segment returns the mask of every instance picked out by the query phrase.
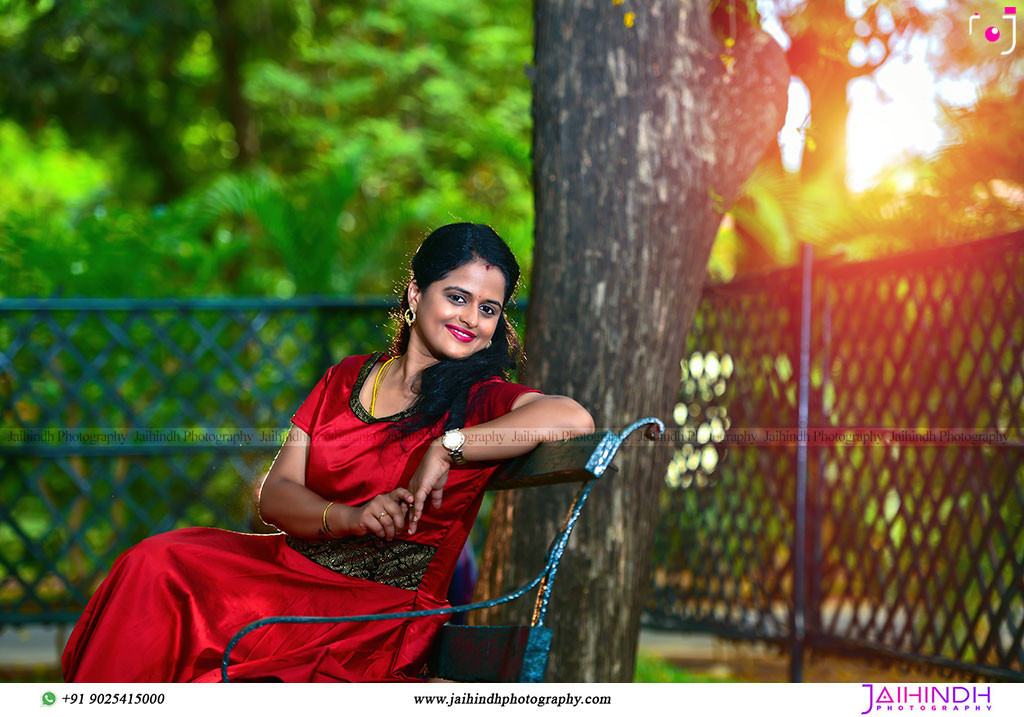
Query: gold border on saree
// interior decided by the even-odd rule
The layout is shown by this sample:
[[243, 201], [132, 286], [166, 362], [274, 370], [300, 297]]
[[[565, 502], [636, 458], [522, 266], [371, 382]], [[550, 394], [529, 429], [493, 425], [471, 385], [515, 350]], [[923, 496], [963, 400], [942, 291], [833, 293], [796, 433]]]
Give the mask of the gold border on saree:
[[396, 539], [388, 541], [369, 534], [362, 536], [346, 536], [332, 540], [312, 541], [288, 535], [286, 541], [287, 545], [316, 563], [337, 573], [407, 590], [418, 590], [437, 547]]

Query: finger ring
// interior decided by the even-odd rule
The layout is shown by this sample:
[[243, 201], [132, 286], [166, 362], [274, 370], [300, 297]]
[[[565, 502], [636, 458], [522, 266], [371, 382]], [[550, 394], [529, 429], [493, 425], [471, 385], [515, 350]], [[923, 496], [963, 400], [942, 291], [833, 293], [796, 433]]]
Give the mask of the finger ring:
[[379, 514], [378, 518], [382, 518], [386, 515], [386, 511]]

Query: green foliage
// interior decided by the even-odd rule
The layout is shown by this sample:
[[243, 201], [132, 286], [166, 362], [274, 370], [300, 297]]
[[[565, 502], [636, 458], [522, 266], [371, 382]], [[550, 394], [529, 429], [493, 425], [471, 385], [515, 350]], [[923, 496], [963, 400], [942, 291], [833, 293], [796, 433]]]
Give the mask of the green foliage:
[[511, 1], [356, 3], [175, 1], [156, 5], [134, 2], [98, 6], [80, 1], [0, 8], [0, 117], [0, 157], [19, 170], [0, 180], [0, 195], [0, 247], [10, 257], [1, 270], [5, 295], [175, 295], [234, 294], [390, 293], [411, 250], [434, 227], [457, 219], [490, 223], [510, 243], [529, 279], [533, 213], [530, 173], [530, 86], [522, 68], [532, 59], [531, 8]]
[[44, 126], [36, 135], [35, 143], [22, 128], [13, 122], [0, 120], [0, 182], [0, 216], [11, 208], [32, 206], [57, 209], [86, 200], [102, 189], [110, 180], [109, 173], [103, 163], [83, 152], [70, 149], [60, 129], [52, 125]]
[[166, 198], [183, 188], [188, 170], [188, 156], [180, 151], [185, 133], [198, 122], [210, 122], [212, 116], [201, 111], [212, 86], [208, 71], [205, 77], [188, 58], [196, 54], [196, 41], [211, 23], [211, 8], [204, 2], [147, 3], [138, 1], [113, 3], [69, 2], [17, 3], [5, 9], [5, 33], [0, 47], [0, 112], [30, 128], [41, 120], [58, 122], [76, 145], [116, 162], [124, 174], [117, 187], [135, 196], [157, 195]]

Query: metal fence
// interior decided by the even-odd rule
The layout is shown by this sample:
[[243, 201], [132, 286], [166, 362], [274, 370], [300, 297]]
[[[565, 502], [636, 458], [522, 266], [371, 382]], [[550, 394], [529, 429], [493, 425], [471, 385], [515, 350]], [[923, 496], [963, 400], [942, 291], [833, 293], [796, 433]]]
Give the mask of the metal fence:
[[[682, 445], [665, 478], [645, 626], [768, 641], [791, 650], [793, 679], [801, 679], [803, 649], [858, 653], [1002, 679], [1024, 679], [1024, 472], [1021, 447], [1024, 382], [1024, 235], [1016, 235], [854, 266], [807, 259], [802, 267], [706, 288], [683, 357], [677, 422], [693, 439]], [[118, 553], [151, 534], [192, 524], [256, 531], [251, 490], [270, 465], [290, 416], [325, 369], [342, 357], [382, 347], [390, 302], [384, 299], [174, 300], [8, 299], [0, 304], [0, 623], [72, 623]], [[828, 445], [772, 439], [768, 429], [784, 432], [799, 427], [994, 428], [1011, 439], [1000, 445], [931, 445], [909, 439], [881, 445]], [[215, 429], [229, 440], [238, 432], [282, 431], [259, 445], [151, 438], [145, 430]], [[81, 440], [119, 430], [127, 434], [123, 443]], [[767, 440], [731, 441], [754, 427]], [[60, 427], [71, 435], [46, 435], [41, 427]], [[520, 325], [525, 299], [511, 313]]]
[[[272, 530], [254, 514], [254, 492], [288, 433], [288, 419], [328, 367], [344, 357], [384, 348], [390, 339], [389, 313], [396, 302], [387, 298], [306, 298], [289, 300], [249, 299], [0, 299], [0, 518], [0, 625], [35, 623], [74, 623], [115, 559], [124, 550], [152, 534], [194, 525], [256, 532]], [[521, 325], [522, 306], [513, 302], [508, 311], [514, 325]]]
[[1024, 681], [1024, 341], [1024, 232], [963, 245], [856, 264], [814, 261], [807, 249], [802, 266], [706, 290], [688, 340], [677, 419], [684, 441], [667, 474], [655, 547], [653, 583], [644, 618], [646, 626], [768, 641], [790, 651], [791, 679], [801, 680], [804, 648], [920, 665], [928, 672]]
[[216, 526], [236, 530], [259, 530], [252, 508], [252, 489], [277, 453], [290, 415], [335, 358], [381, 348], [389, 302], [306, 298], [299, 300], [134, 300], [12, 299], [0, 301], [0, 400], [4, 406], [0, 434], [0, 623], [74, 622], [118, 553], [149, 535], [188, 525]]

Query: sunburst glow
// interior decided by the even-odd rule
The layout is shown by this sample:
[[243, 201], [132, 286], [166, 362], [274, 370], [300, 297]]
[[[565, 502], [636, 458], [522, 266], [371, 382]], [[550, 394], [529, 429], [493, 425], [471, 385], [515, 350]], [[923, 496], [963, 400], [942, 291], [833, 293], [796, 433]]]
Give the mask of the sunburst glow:
[[[937, 97], [952, 105], [966, 106], [976, 101], [976, 85], [969, 80], [936, 79], [926, 61], [930, 46], [937, 39], [915, 36], [902, 48], [892, 51], [889, 58], [873, 75], [852, 81], [846, 89], [850, 108], [847, 127], [847, 185], [854, 193], [868, 188], [881, 170], [899, 163], [908, 156], [928, 154], [936, 150], [945, 139], [937, 120], [939, 116]], [[806, 87], [794, 76], [789, 89], [789, 105], [785, 124], [779, 135], [783, 163], [791, 171], [797, 171], [806, 150], [804, 129], [814, 120]], [[758, 2], [763, 28], [785, 48], [791, 43], [775, 17], [771, 1]], [[884, 48], [856, 42], [850, 52], [850, 63], [857, 66], [882, 55]], [[852, 21], [865, 11], [851, 0], [847, 4], [847, 13]], [[939, 0], [922, 3], [931, 9], [945, 4]], [[907, 176], [903, 181], [912, 185], [913, 177]]]

